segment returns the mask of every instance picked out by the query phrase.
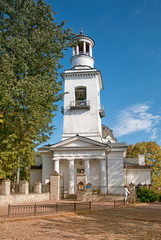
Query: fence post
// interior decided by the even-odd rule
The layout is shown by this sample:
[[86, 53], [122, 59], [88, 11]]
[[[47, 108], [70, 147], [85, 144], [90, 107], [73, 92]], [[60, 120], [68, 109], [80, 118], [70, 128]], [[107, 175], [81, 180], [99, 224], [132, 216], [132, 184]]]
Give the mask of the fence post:
[[35, 202], [34, 209], [34, 215], [36, 215], [37, 211], [37, 207]]
[[56, 213], [58, 210], [58, 203], [56, 203]]
[[76, 211], [76, 202], [74, 202], [74, 211]]
[[91, 210], [91, 200], [89, 203], [89, 210]]
[[8, 218], [10, 215], [10, 203], [8, 206]]
[[115, 206], [115, 199], [114, 201], [114, 208]]

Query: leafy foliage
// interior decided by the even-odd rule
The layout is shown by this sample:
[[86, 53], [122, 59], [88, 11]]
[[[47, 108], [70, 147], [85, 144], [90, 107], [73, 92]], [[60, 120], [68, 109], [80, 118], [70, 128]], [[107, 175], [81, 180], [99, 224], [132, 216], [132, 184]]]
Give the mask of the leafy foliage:
[[141, 201], [141, 202], [145, 203], [158, 201], [159, 199], [159, 194], [157, 194], [154, 190], [146, 188], [139, 188], [137, 191], [137, 196]]
[[59, 24], [55, 21], [51, 6], [46, 4], [43, 0], [1, 0], [0, 3], [0, 68], [0, 84], [1, 88], [0, 93], [0, 179], [12, 176], [15, 170], [19, 167], [29, 167], [33, 164], [34, 156], [34, 147], [39, 144], [47, 140], [53, 132], [54, 127], [51, 123], [54, 116], [58, 108], [57, 102], [64, 97], [59, 92], [62, 88], [62, 82], [58, 80], [58, 70], [61, 66], [59, 63], [60, 59], [64, 57], [63, 51], [67, 49], [70, 45], [70, 40], [72, 36], [71, 29], [64, 29], [65, 22]]
[[149, 141], [151, 142], [146, 142], [136, 143], [135, 146], [131, 145], [130, 144], [127, 150], [127, 157], [138, 157], [139, 154], [145, 154], [145, 158], [146, 164], [150, 166], [153, 170], [152, 175], [153, 180], [153, 184], [157, 189], [160, 185], [161, 187], [161, 147], [155, 142]]

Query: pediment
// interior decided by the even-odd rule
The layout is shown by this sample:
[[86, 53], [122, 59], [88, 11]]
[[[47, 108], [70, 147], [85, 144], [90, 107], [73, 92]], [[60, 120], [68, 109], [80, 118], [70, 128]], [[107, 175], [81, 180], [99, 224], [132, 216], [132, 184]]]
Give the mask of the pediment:
[[55, 144], [51, 146], [50, 147], [51, 151], [53, 149], [70, 149], [77, 148], [81, 149], [88, 148], [107, 148], [107, 144], [96, 141], [85, 137], [80, 136], [76, 136]]

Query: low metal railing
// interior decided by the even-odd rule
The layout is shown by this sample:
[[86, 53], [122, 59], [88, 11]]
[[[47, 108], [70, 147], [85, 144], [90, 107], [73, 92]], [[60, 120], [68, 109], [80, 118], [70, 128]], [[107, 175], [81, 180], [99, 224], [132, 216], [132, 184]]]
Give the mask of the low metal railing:
[[90, 108], [90, 101], [88, 100], [79, 100], [77, 101], [71, 101], [70, 104], [70, 108], [76, 109], [74, 108], [81, 108], [79, 109], [84, 108]]
[[87, 202], [79, 203], [75, 202], [73, 203], [62, 203], [48, 204], [38, 205], [40, 204], [28, 205], [8, 205], [8, 217], [13, 217], [28, 216], [42, 214], [46, 214], [55, 213], [59, 211], [68, 211], [87, 210], [91, 210], [92, 206], [91, 202]]

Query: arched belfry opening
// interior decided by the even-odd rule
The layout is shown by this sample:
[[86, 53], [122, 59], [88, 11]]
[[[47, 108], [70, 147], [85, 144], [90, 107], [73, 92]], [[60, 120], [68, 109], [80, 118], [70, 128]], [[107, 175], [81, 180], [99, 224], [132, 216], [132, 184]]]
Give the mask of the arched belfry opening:
[[75, 98], [76, 104], [77, 106], [82, 105], [86, 105], [86, 100], [87, 102], [86, 95], [86, 87], [78, 86], [80, 87], [76, 87], [75, 90]]
[[76, 48], [75, 51], [76, 53], [77, 51], [77, 56], [79, 54], [80, 55], [84, 55], [82, 54], [86, 55], [90, 56], [90, 54], [92, 58], [92, 49], [89, 54], [89, 50], [91, 47], [89, 43], [84, 41], [80, 41], [78, 45], [79, 52], [78, 53]]

